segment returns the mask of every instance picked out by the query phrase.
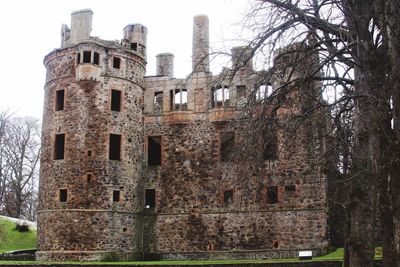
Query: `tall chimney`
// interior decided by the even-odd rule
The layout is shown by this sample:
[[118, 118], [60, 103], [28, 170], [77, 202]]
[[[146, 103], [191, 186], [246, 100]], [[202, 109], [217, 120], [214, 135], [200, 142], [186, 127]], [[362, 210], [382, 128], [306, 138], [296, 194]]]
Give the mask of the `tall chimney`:
[[156, 57], [156, 75], [163, 76], [168, 76], [169, 78], [173, 78], [174, 74], [174, 55], [170, 53], [161, 53], [163, 54], [158, 54]]
[[209, 72], [209, 21], [207, 16], [203, 15], [198, 15], [194, 17], [193, 26], [193, 32], [192, 55], [192, 68], [193, 72]]
[[71, 15], [71, 23], [70, 38], [69, 43], [72, 44], [76, 44], [89, 39], [90, 37], [90, 33], [92, 29], [92, 18], [93, 12], [89, 9], [85, 9], [83, 10], [74, 11]]

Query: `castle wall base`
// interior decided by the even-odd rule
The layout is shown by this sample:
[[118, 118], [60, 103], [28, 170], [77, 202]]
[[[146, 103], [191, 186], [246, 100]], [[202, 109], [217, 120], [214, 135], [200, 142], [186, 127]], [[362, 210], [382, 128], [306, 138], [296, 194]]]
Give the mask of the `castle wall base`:
[[[143, 256], [145, 260], [260, 260], [264, 259], [287, 258], [297, 258], [299, 250], [232, 250], [230, 251], [215, 251], [193, 252], [175, 252], [153, 253], [147, 253]], [[330, 250], [328, 248], [324, 249], [317, 248], [319, 249], [306, 249], [312, 251], [314, 256], [318, 256], [327, 254]]]
[[137, 253], [133, 252], [127, 252], [105, 251], [40, 251], [35, 253], [35, 257], [37, 261], [127, 261], [140, 260], [143, 258], [142, 254]]

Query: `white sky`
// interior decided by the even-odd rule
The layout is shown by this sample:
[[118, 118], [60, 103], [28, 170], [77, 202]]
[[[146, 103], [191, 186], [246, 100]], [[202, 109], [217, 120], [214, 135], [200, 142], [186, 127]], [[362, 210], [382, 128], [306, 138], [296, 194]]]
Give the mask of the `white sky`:
[[[209, 17], [210, 25], [210, 44], [212, 48], [219, 49], [225, 47], [229, 51], [232, 46], [240, 45], [241, 36], [243, 31], [242, 23], [248, 4], [248, 0], [123, 0], [105, 1], [107, 0], [5, 0], [0, 2], [0, 32], [1, 36], [0, 47], [1, 54], [0, 75], [1, 79], [0, 92], [0, 110], [8, 109], [18, 116], [32, 116], [41, 120], [44, 93], [45, 69], [43, 65], [43, 57], [56, 48], [60, 47], [61, 38], [60, 33], [63, 22], [70, 26], [70, 15], [72, 11], [87, 8], [92, 9], [93, 13], [92, 36], [97, 36], [106, 40], [121, 40], [124, 26], [133, 23], [140, 23], [148, 27], [147, 46], [147, 75], [155, 75], [155, 55], [159, 53], [170, 52], [174, 54], [174, 73], [176, 78], [184, 78], [191, 70], [192, 28], [193, 17], [198, 14], [204, 14]], [[221, 70], [221, 63], [212, 63], [210, 68], [215, 75]]]

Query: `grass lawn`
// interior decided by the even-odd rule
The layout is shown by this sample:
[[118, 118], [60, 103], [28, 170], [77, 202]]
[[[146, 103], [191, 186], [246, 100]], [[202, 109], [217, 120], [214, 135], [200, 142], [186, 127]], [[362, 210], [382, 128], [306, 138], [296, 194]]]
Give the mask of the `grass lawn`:
[[36, 248], [36, 230], [31, 230], [28, 232], [20, 232], [14, 228], [16, 228], [16, 223], [6, 219], [0, 218], [0, 253], [8, 251], [28, 249], [32, 249]]

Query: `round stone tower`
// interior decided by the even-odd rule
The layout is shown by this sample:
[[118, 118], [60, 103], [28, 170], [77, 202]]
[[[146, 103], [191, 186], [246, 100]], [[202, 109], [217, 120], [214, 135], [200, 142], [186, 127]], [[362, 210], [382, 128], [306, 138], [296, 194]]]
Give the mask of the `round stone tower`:
[[142, 115], [147, 29], [141, 25], [128, 25], [124, 30], [124, 38], [121, 42], [105, 41], [88, 36], [87, 29], [91, 29], [91, 17], [85, 18], [85, 14], [92, 16], [90, 9], [83, 12], [73, 12], [71, 30], [63, 26], [62, 48], [53, 51], [45, 57], [44, 62], [47, 72], [46, 76], [42, 136], [42, 144], [38, 222], [38, 247], [36, 255], [38, 260], [90, 260], [113, 259], [125, 260], [136, 258], [140, 249], [140, 236], [138, 232], [140, 201], [141, 166], [143, 159], [143, 134]]

